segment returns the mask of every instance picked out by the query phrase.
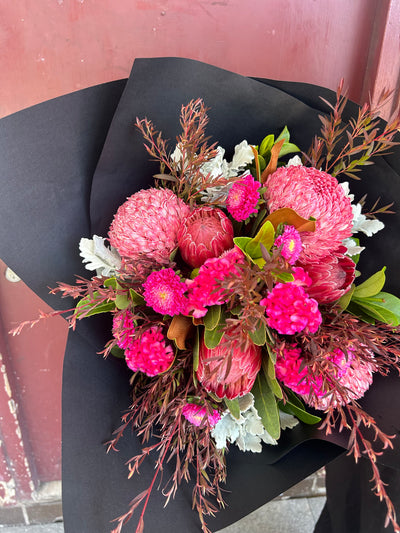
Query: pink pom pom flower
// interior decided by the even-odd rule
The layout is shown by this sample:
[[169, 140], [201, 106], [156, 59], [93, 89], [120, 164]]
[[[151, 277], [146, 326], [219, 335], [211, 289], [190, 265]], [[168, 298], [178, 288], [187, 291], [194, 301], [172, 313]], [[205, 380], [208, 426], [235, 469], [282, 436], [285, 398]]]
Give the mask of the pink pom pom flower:
[[110, 244], [115, 247], [121, 256], [137, 260], [145, 255], [161, 263], [168, 259], [173, 250], [177, 248], [177, 235], [182, 219], [190, 213], [190, 208], [169, 189], [161, 189], [151, 188], [142, 190], [133, 195], [123, 204], [119, 208], [110, 227], [109, 234]]
[[227, 210], [236, 221], [244, 221], [251, 215], [257, 212], [257, 204], [260, 197], [258, 190], [261, 186], [259, 182], [254, 180], [253, 176], [249, 174], [234, 183], [233, 184], [229, 191], [226, 203]]
[[322, 317], [316, 300], [309, 298], [303, 287], [292, 282], [286, 283], [279, 283], [269, 292], [268, 296], [260, 301], [260, 305], [266, 306], [266, 313], [268, 317], [268, 325], [279, 333], [291, 335], [303, 331], [307, 333], [315, 333], [322, 321]]
[[178, 274], [171, 268], [167, 268], [159, 271], [152, 272], [143, 285], [144, 289], [143, 296], [148, 306], [152, 307], [156, 312], [172, 316], [177, 315], [184, 312], [187, 304], [184, 294], [186, 290], [186, 285], [181, 280]]
[[233, 237], [234, 233], [232, 224], [228, 217], [219, 209], [203, 206], [196, 209], [183, 220], [178, 232], [178, 239], [179, 249], [183, 260], [193, 268], [199, 268], [207, 259], [220, 256], [225, 251], [233, 247]]
[[192, 424], [198, 427], [201, 426], [204, 421], [208, 421], [209, 427], [214, 427], [220, 419], [221, 417], [220, 413], [215, 408], [212, 413], [213, 414], [209, 414], [205, 406], [201, 406], [196, 404], [190, 403], [186, 403], [182, 410], [183, 416]]
[[336, 249], [342, 243], [343, 239], [350, 237], [352, 233], [353, 217], [351, 202], [338, 182], [335, 177], [311, 167], [296, 166], [278, 168], [273, 174], [268, 177], [265, 199], [271, 212], [284, 207], [293, 209], [301, 216], [307, 219], [311, 217], [316, 219], [316, 232], [302, 232], [303, 249], [300, 256], [300, 261], [314, 260], [328, 254], [332, 249]]
[[136, 338], [132, 344], [125, 352], [125, 357], [127, 365], [131, 370], [135, 372], [139, 371], [144, 373], [149, 376], [154, 376], [166, 371], [170, 367], [174, 360], [174, 352], [172, 347], [168, 344], [162, 332], [162, 327], [154, 326], [141, 333], [140, 337]]

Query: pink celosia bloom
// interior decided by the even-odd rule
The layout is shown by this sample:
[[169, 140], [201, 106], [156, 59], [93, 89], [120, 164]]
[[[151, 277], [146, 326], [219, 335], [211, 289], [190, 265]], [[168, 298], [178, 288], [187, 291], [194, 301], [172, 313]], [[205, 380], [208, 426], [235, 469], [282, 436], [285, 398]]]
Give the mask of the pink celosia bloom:
[[261, 186], [259, 182], [254, 180], [253, 176], [247, 174], [245, 177], [235, 182], [230, 189], [226, 203], [227, 210], [236, 221], [244, 221], [252, 214], [257, 212], [257, 204], [260, 197], [258, 190]]
[[221, 288], [220, 283], [235, 269], [235, 265], [238, 265], [244, 262], [244, 256], [239, 248], [235, 247], [225, 252], [219, 257], [206, 260], [204, 264], [200, 267], [198, 275], [192, 280], [186, 280], [186, 284], [188, 289], [186, 314], [190, 314], [196, 318], [204, 316], [207, 312], [207, 306], [220, 305], [226, 302], [229, 297], [224, 289]]
[[217, 257], [227, 250], [233, 247], [233, 235], [234, 235], [232, 223], [220, 209], [204, 206], [196, 208], [190, 215], [185, 217], [178, 231], [178, 242], [181, 255], [184, 261], [194, 268], [200, 267], [208, 258]]
[[312, 217], [316, 219], [316, 232], [302, 232], [303, 249], [299, 259], [304, 262], [322, 257], [338, 247], [344, 239], [350, 237], [352, 233], [353, 217], [350, 199], [346, 196], [343, 189], [335, 178], [328, 174], [310, 167], [298, 166], [280, 167], [275, 173], [268, 177], [265, 199], [271, 212], [284, 207], [290, 208], [306, 219]]
[[305, 270], [301, 267], [294, 267], [293, 270], [293, 274], [294, 278], [293, 283], [294, 283], [301, 286], [307, 287], [311, 286], [312, 282], [311, 278], [310, 277]]
[[[206, 407], [191, 403], [186, 403], [182, 410], [183, 416], [192, 424], [196, 426], [200, 426], [207, 419], [210, 427], [214, 427], [221, 417], [221, 416], [217, 409], [213, 409], [212, 414], [208, 414]], [[208, 417], [205, 419], [206, 415]]]
[[184, 293], [186, 290], [186, 285], [181, 280], [178, 274], [171, 268], [167, 268], [159, 271], [152, 272], [143, 285], [144, 289], [143, 296], [148, 306], [152, 307], [156, 312], [172, 316], [180, 314], [185, 310], [187, 302]]
[[[261, 367], [261, 348], [248, 341], [246, 346], [240, 345], [237, 339], [229, 340], [229, 330], [222, 338], [221, 342], [216, 348], [212, 349], [207, 348], [203, 339], [200, 343], [199, 354], [199, 364], [197, 372], [197, 376], [201, 384], [207, 391], [215, 394], [220, 398], [226, 397], [232, 399], [250, 392], [256, 377]], [[230, 365], [227, 369], [227, 367], [230, 361]]]
[[312, 281], [311, 285], [307, 290], [308, 294], [320, 303], [324, 304], [333, 302], [337, 300], [349, 290], [355, 278], [355, 264], [348, 256], [344, 255], [345, 247], [340, 247], [335, 251], [317, 260], [302, 263], [302, 267], [306, 270]]
[[266, 307], [266, 313], [268, 317], [268, 325], [277, 331], [281, 334], [292, 334], [304, 331], [307, 333], [315, 333], [322, 321], [322, 317], [316, 300], [309, 298], [303, 287], [291, 282], [286, 283], [279, 283], [268, 293], [267, 297], [261, 300], [260, 304]]
[[275, 241], [274, 244], [277, 248], [281, 247], [281, 254], [288, 262], [288, 263], [293, 265], [298, 259], [300, 255], [302, 248], [302, 243], [301, 238], [299, 233], [294, 226], [286, 225], [283, 234], [278, 236]]
[[357, 359], [350, 347], [347, 351], [347, 358], [343, 350], [336, 349], [325, 356], [335, 363], [335, 368], [333, 378], [339, 381], [341, 386], [346, 389], [346, 398], [342, 398], [329, 392], [329, 387], [324, 389], [324, 382], [322, 376], [310, 374], [306, 367], [302, 367], [303, 359], [300, 347], [292, 344], [284, 348], [282, 356], [278, 356], [275, 367], [276, 377], [285, 385], [298, 394], [310, 405], [317, 409], [325, 410], [330, 406], [336, 407], [338, 403], [344, 405], [352, 399], [356, 400], [362, 397], [372, 382], [372, 374], [376, 369], [375, 365]]
[[110, 227], [109, 238], [111, 245], [116, 248], [121, 256], [133, 259], [139, 259], [144, 254], [158, 262], [162, 262], [168, 259], [173, 250], [177, 248], [177, 233], [182, 219], [190, 213], [189, 207], [170, 190], [150, 188], [151, 189], [142, 190], [133, 195], [123, 204], [119, 208]]
[[172, 347], [168, 344], [162, 332], [162, 327], [154, 326], [149, 329], [144, 331], [139, 338], [135, 338], [134, 342], [128, 348], [125, 353], [126, 362], [128, 367], [135, 372], [140, 371], [150, 376], [154, 376], [167, 370], [171, 365], [174, 359], [174, 352]]
[[133, 319], [131, 311], [127, 309], [114, 315], [113, 320], [113, 325], [112, 332], [114, 337], [116, 338], [118, 347], [124, 350], [131, 346], [134, 340], [134, 336], [135, 328]]

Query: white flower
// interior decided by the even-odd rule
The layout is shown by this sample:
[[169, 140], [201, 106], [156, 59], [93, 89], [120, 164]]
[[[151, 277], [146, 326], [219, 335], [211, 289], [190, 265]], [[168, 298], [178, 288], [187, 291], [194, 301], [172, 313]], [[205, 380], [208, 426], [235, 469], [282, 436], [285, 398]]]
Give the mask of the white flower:
[[362, 232], [369, 237], [376, 233], [384, 228], [384, 224], [380, 221], [376, 219], [369, 219], [361, 213], [362, 206], [359, 204], [355, 204], [357, 205], [352, 205], [353, 215], [353, 233]]
[[254, 157], [253, 151], [250, 145], [244, 140], [239, 144], [235, 146], [233, 160], [228, 164], [229, 172], [229, 176], [236, 175], [245, 167], [253, 161]]
[[93, 239], [82, 238], [79, 243], [80, 255], [83, 259], [86, 269], [92, 271], [96, 270], [98, 275], [109, 276], [121, 267], [121, 259], [117, 251], [113, 248], [108, 248], [104, 243], [105, 239], [94, 234]]
[[[261, 441], [267, 444], [276, 445], [277, 442], [265, 429], [254, 405], [254, 396], [249, 392], [246, 396], [239, 398], [240, 414], [239, 419], [235, 419], [228, 410], [224, 412], [220, 420], [215, 426], [212, 431], [212, 436], [216, 442], [217, 449], [223, 449], [226, 445], [227, 441], [231, 443], [235, 443], [241, 451], [251, 451], [255, 453], [260, 453], [262, 449]], [[282, 429], [294, 427], [299, 421], [291, 415], [280, 412], [280, 420]]]
[[359, 246], [355, 240], [350, 238], [343, 240], [343, 244], [347, 249], [346, 255], [353, 256], [358, 255], [366, 248], [362, 246]]

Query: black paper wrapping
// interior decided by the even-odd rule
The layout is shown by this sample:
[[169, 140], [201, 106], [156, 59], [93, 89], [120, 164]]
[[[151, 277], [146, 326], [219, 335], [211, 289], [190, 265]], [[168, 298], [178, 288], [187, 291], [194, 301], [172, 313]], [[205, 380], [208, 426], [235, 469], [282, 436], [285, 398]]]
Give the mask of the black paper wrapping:
[[[106, 236], [113, 214], [126, 197], [139, 189], [150, 185], [157, 166], [149, 160], [140, 134], [134, 126], [135, 118], [150, 118], [171, 142], [171, 150], [179, 130], [179, 109], [191, 99], [201, 97], [210, 109], [208, 134], [231, 154], [235, 144], [244, 139], [256, 145], [268, 133], [279, 133], [286, 124], [295, 143], [305, 150], [320, 127], [318, 114], [328, 109], [318, 96], [335, 98], [329, 90], [309, 85], [247, 78], [196, 61], [174, 58], [136, 59], [129, 79], [101, 85], [49, 101], [0, 120], [1, 201], [0, 256], [40, 296], [55, 308], [67, 308], [71, 303], [49, 295], [47, 287], [62, 281], [72, 282], [75, 274], [85, 275], [78, 253], [79, 238], [94, 234]], [[141, 469], [141, 475], [127, 481], [126, 460], [138, 452], [140, 445], [135, 435], [128, 432], [121, 442], [119, 452], [106, 454], [104, 443], [119, 424], [120, 415], [129, 405], [128, 371], [123, 362], [111, 359], [105, 361], [96, 353], [110, 336], [108, 319], [94, 317], [80, 323], [77, 332], [69, 336], [64, 365], [63, 390], [63, 502], [66, 533], [105, 533], [111, 529], [110, 520], [126, 511], [130, 500], [149, 485], [154, 469], [154, 459], [149, 459]], [[233, 445], [228, 455], [227, 509], [208, 521], [212, 530], [217, 530], [237, 520], [279, 494], [340, 454], [346, 444], [345, 436], [337, 433], [327, 437], [314, 427], [302, 425], [285, 433], [277, 447], [265, 447], [262, 454], [241, 453]], [[145, 532], [200, 532], [199, 520], [191, 507], [191, 486], [182, 485], [175, 500], [163, 510], [164, 496], [155, 490], [145, 517]], [[400, 295], [398, 272], [400, 217], [398, 213], [385, 219], [388, 228], [367, 241], [368, 249], [362, 256], [362, 271], [369, 274], [386, 264], [389, 281], [387, 289]], [[396, 148], [392, 155], [377, 159], [376, 165], [364, 169], [361, 182], [351, 183], [351, 188], [358, 198], [367, 191], [372, 202], [379, 196], [384, 204], [400, 198], [400, 151]], [[399, 379], [394, 375], [384, 379], [378, 376], [363, 402], [386, 432], [398, 434], [400, 425], [398, 414], [400, 405]], [[385, 453], [380, 460], [385, 464], [399, 469], [399, 448], [394, 452]], [[122, 531], [134, 531], [136, 522], [134, 517]], [[354, 114], [357, 106], [349, 105], [348, 114]], [[169, 478], [168, 466], [164, 472], [164, 481]]]

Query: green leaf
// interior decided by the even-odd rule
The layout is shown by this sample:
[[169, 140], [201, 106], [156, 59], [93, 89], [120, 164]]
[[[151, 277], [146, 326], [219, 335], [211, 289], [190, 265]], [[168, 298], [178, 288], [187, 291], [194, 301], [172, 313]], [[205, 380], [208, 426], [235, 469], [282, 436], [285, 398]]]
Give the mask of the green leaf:
[[298, 419], [307, 424], [315, 424], [321, 421], [320, 417], [313, 415], [305, 410], [300, 408], [296, 405], [287, 400], [285, 404], [283, 401], [279, 403], [279, 409], [284, 412], [291, 414], [297, 417]]
[[118, 309], [122, 310], [128, 308], [130, 305], [130, 301], [128, 298], [127, 294], [117, 294], [115, 300], [115, 304]]
[[219, 344], [221, 340], [223, 333], [223, 329], [218, 327], [214, 328], [216, 329], [211, 330], [205, 329], [204, 332], [204, 341], [207, 348], [211, 349], [216, 348]]
[[279, 142], [280, 140], [284, 139], [286, 143], [290, 141], [290, 134], [288, 129], [287, 126], [285, 126], [279, 135], [275, 142], [275, 144]]
[[119, 358], [125, 358], [125, 355], [124, 350], [123, 350], [117, 346], [113, 346], [113, 347], [110, 352], [114, 357]]
[[293, 274], [286, 272], [273, 271], [274, 276], [278, 279], [284, 282], [291, 282], [295, 279], [294, 278]]
[[111, 287], [117, 290], [118, 284], [116, 277], [112, 277], [107, 279], [102, 283], [106, 287]]
[[130, 288], [129, 291], [130, 298], [135, 305], [144, 305], [145, 301], [142, 295], [141, 295], [134, 290], [135, 289]]
[[253, 332], [249, 332], [249, 335], [251, 339], [255, 345], [262, 346], [265, 344], [266, 340], [266, 327], [264, 323], [260, 320], [259, 319], [256, 330]]
[[284, 143], [280, 151], [279, 156], [279, 157], [283, 157], [284, 156], [292, 153], [296, 153], [301, 151], [295, 144], [289, 143]]
[[230, 400], [226, 398], [224, 398], [224, 402], [227, 408], [235, 419], [239, 419], [240, 417], [240, 412], [239, 399], [237, 398]]
[[207, 312], [203, 319], [206, 330], [213, 330], [216, 328], [220, 321], [221, 315], [221, 306], [219, 305], [215, 305], [210, 307], [209, 307]]
[[370, 324], [374, 324], [377, 322], [376, 321], [373, 317], [368, 315], [363, 308], [356, 304], [355, 302], [351, 301], [348, 306], [346, 310], [348, 312], [358, 317], [359, 318], [363, 321]]
[[267, 220], [261, 227], [255, 237], [251, 239], [249, 243], [246, 246], [246, 253], [250, 255], [253, 259], [257, 259], [262, 257], [260, 246], [262, 243], [266, 249], [270, 250], [274, 242], [275, 238], [275, 231], [273, 226], [271, 222]]
[[353, 294], [353, 298], [364, 298], [374, 296], [381, 291], [385, 283], [385, 273], [386, 267], [383, 267], [382, 269], [374, 274], [360, 285], [356, 287]]
[[362, 308], [368, 315], [380, 321], [395, 327], [400, 325], [400, 299], [390, 293], [380, 292], [372, 298], [353, 298], [352, 301]]
[[277, 398], [282, 399], [283, 397], [283, 393], [280, 385], [276, 378], [275, 373], [275, 366], [273, 362], [270, 357], [263, 357], [262, 364], [264, 375], [267, 381], [269, 386]]
[[200, 345], [199, 332], [199, 328], [196, 328], [196, 332], [193, 349], [193, 368], [194, 372], [197, 372], [199, 363], [199, 349]]
[[251, 392], [252, 392], [254, 396], [255, 406], [265, 428], [272, 437], [277, 440], [280, 436], [280, 424], [278, 407], [275, 396], [262, 372], [259, 372], [257, 376]]
[[272, 147], [274, 144], [274, 136], [275, 135], [271, 134], [265, 137], [262, 141], [259, 148], [259, 154], [263, 156], [264, 156], [270, 152]]
[[355, 288], [356, 287], [352, 286], [349, 291], [342, 296], [338, 301], [338, 304], [343, 311], [347, 309], [348, 305], [349, 305], [354, 292]]
[[[84, 314], [86, 318], [87, 317], [92, 316], [98, 314], [109, 312], [115, 309], [115, 305], [114, 301], [102, 301], [98, 303], [89, 296], [86, 296], [78, 302], [75, 309], [75, 313], [78, 317]], [[100, 294], [96, 291], [93, 294], [94, 298]]]

